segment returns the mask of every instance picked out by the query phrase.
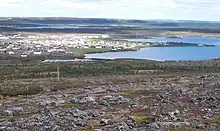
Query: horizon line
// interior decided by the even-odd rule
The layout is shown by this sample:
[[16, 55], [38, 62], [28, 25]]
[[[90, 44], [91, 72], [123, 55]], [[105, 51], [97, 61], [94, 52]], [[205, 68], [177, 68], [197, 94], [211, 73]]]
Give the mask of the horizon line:
[[220, 22], [219, 20], [201, 20], [185, 19], [159, 19], [161, 18], [155, 19], [143, 19], [127, 18], [112, 18], [96, 17], [71, 17], [65, 16], [67, 17], [63, 16], [0, 16], [0, 18], [65, 18], [80, 19], [102, 19], [117, 20], [133, 20], [148, 21], [192, 21], [207, 22]]

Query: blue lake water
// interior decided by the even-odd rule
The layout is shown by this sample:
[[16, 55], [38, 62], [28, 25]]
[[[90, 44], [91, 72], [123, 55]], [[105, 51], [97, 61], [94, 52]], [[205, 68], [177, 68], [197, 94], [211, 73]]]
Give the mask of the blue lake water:
[[92, 27], [86, 26], [31, 26], [29, 27], [16, 27], [16, 29], [25, 29], [29, 30], [36, 29], [87, 29], [89, 28], [92, 29], [90, 28], [95, 29], [108, 29], [108, 27], [94, 27], [90, 26]]
[[220, 38], [210, 38], [194, 37], [190, 37], [178, 38], [174, 38], [158, 37], [154, 37], [151, 39], [131, 39], [128, 41], [132, 41], [147, 42], [177, 42], [192, 43], [206, 44], [215, 45], [219, 45], [220, 47]]
[[16, 29], [31, 29], [29, 30], [34, 29], [76, 29], [83, 28], [85, 27], [71, 26], [38, 26], [32, 27], [33, 26], [29, 27], [16, 27]]
[[214, 47], [156, 47], [142, 48], [142, 49], [138, 51], [120, 52], [112, 52], [104, 53], [88, 54], [86, 56], [86, 58], [90, 58], [109, 59], [128, 58], [139, 59], [158, 60], [158, 61], [173, 60], [206, 60], [220, 58], [220, 39], [218, 38], [203, 38], [195, 37], [175, 38], [168, 38], [158, 37], [160, 38], [144, 39], [133, 39], [132, 41], [154, 42], [177, 42], [198, 43], [214, 45], [217, 45]]

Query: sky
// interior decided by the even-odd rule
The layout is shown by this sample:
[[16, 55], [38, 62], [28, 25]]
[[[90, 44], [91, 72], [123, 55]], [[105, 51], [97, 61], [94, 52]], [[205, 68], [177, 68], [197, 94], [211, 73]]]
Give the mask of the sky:
[[142, 20], [155, 19], [161, 19], [184, 20], [195, 20], [216, 21], [220, 21], [220, 0], [0, 0], [0, 17], [69, 17], [92, 18], [105, 18], [128, 19], [138, 19]]

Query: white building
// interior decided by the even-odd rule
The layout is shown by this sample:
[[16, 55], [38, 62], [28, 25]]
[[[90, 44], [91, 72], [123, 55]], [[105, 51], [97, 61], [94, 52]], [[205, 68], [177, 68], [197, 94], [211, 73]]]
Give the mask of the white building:
[[109, 38], [109, 35], [103, 35], [100, 37], [105, 38]]
[[23, 54], [22, 53], [21, 58], [27, 58], [29, 56], [25, 54]]
[[2, 40], [8, 39], [8, 37], [4, 36], [0, 36], [0, 39], [4, 39]]
[[42, 52], [34, 52], [34, 55], [42, 55]]
[[8, 51], [10, 52], [6, 52], [10, 55], [14, 55], [16, 53], [12, 51]]

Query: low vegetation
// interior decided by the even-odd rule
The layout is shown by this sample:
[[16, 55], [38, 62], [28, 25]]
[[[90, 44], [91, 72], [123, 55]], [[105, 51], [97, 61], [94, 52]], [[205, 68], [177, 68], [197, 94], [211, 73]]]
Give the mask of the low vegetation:
[[[76, 78], [85, 77], [116, 75], [128, 75], [149, 74], [148, 69], [151, 74], [162, 74], [167, 72], [172, 73], [190, 74], [191, 73], [209, 73], [213, 72], [216, 73], [220, 71], [220, 61], [218, 60], [207, 61], [187, 62], [157, 62], [153, 61], [121, 59], [121, 60], [106, 61], [102, 60], [101, 61], [85, 62], [61, 63], [52, 63], [30, 64], [0, 64], [0, 95], [9, 96], [23, 95], [27, 95], [36, 94], [47, 89], [44, 88], [49, 86], [50, 91], [55, 91], [70, 88], [78, 87], [82, 87], [86, 85], [86, 83], [75, 83], [66, 81], [65, 78], [76, 77]], [[49, 85], [41, 84], [30, 80], [37, 79], [41, 79], [45, 79], [52, 80]], [[54, 81], [57, 76], [57, 67], [59, 67], [61, 81]], [[141, 92], [125, 92], [123, 93], [131, 96], [135, 96]], [[26, 79], [31, 81], [26, 83], [21, 83], [15, 80], [19, 80]], [[142, 71], [145, 70], [145, 72]]]
[[139, 126], [145, 125], [151, 123], [151, 121], [148, 117], [147, 114], [143, 113], [132, 113], [130, 116], [130, 118], [134, 120], [137, 124]]
[[203, 120], [204, 124], [211, 126], [217, 127], [215, 128], [218, 130], [220, 130], [220, 116], [218, 116], [216, 117], [211, 119], [205, 120]]
[[[133, 74], [144, 73], [148, 70], [152, 72], [158, 73], [165, 72], [220, 72], [220, 60], [213, 61], [197, 62], [160, 62], [140, 60], [115, 60], [113, 61], [106, 61], [84, 62], [62, 63], [55, 63], [33, 64], [10, 64], [0, 65], [0, 80], [26, 79], [41, 78], [47, 78], [56, 77], [57, 67], [60, 66], [60, 71], [61, 77], [69, 77], [90, 76], [113, 75], [125, 74]], [[160, 72], [155, 72], [158, 70]], [[141, 71], [145, 70], [145, 72]]]
[[9, 121], [13, 121], [17, 119], [27, 118], [32, 116], [35, 114], [24, 114], [26, 115], [12, 116], [0, 116], [0, 121], [4, 121], [8, 120]]
[[43, 88], [41, 87], [36, 83], [30, 83], [24, 84], [20, 83], [4, 82], [6, 83], [1, 83], [0, 86], [0, 95], [6, 96], [10, 96], [25, 95], [31, 95], [41, 93], [39, 92], [43, 91]]
[[87, 54], [99, 53], [114, 52], [119, 52], [132, 51], [136, 51], [140, 48], [137, 47], [137, 49], [133, 48], [135, 49], [131, 48], [125, 49], [121, 49], [113, 50], [109, 48], [72, 48], [71, 50], [73, 53], [84, 54], [82, 55]]
[[195, 129], [187, 128], [172, 128], [167, 131], [195, 131]]
[[71, 51], [75, 53], [83, 54], [96, 53], [110, 52], [112, 50], [108, 48], [72, 48]]

